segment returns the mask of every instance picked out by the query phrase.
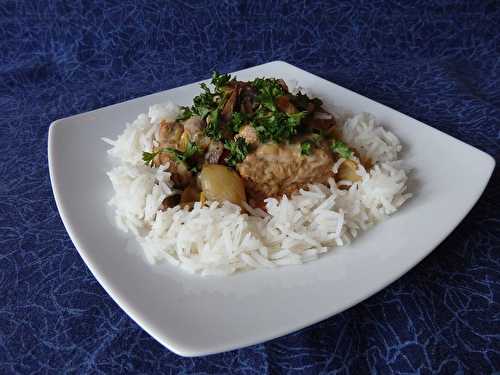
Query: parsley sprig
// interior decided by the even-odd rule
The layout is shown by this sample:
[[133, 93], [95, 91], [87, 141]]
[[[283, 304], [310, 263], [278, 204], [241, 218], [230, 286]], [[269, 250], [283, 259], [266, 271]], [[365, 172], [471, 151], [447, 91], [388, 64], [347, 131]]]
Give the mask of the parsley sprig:
[[331, 145], [331, 148], [333, 152], [335, 152], [345, 159], [351, 159], [353, 153], [351, 149], [343, 142], [339, 140], [334, 140]]
[[226, 141], [223, 147], [230, 151], [229, 157], [225, 160], [228, 165], [233, 167], [242, 162], [246, 157], [249, 151], [248, 149], [248, 145], [243, 138], [238, 138], [233, 141]]
[[158, 150], [158, 151], [152, 152], [152, 153], [143, 151], [145, 152], [142, 153], [142, 160], [144, 161], [145, 165], [151, 166], [151, 168], [154, 164], [154, 160], [157, 155], [162, 151]]
[[314, 146], [319, 148], [321, 140], [323, 139], [323, 135], [319, 134], [311, 134], [308, 139], [302, 142], [301, 145], [301, 155], [310, 155]]
[[269, 111], [258, 110], [255, 116], [253, 123], [254, 126], [257, 131], [259, 138], [262, 142], [270, 141], [274, 141], [278, 143], [289, 139], [298, 133], [298, 129], [301, 123], [301, 120], [306, 116], [307, 112], [300, 112], [291, 114], [275, 111], [267, 112]]
[[252, 82], [253, 86], [257, 89], [258, 93], [257, 99], [260, 103], [264, 107], [271, 111], [276, 111], [275, 99], [279, 96], [281, 96], [285, 94], [283, 87], [277, 82], [279, 81], [275, 79], [261, 78], [257, 78]]
[[221, 125], [220, 110], [221, 109], [218, 108], [211, 110], [207, 119], [207, 124], [204, 131], [207, 136], [214, 140], [220, 140], [223, 138], [221, 130]]
[[276, 79], [262, 78], [258, 78], [251, 82], [257, 90], [258, 94], [256, 99], [260, 104], [256, 111], [252, 121], [262, 142], [270, 141], [281, 142], [289, 139], [297, 134], [302, 120], [308, 114], [307, 110], [295, 113], [285, 113], [278, 110], [276, 106], [276, 99], [286, 94], [284, 89]]
[[313, 145], [312, 141], [305, 141], [301, 143], [301, 155], [309, 155], [311, 154], [311, 150]]
[[233, 112], [231, 120], [229, 123], [229, 127], [234, 133], [238, 133], [240, 129], [248, 119], [248, 115], [247, 117], [246, 114], [239, 112]]
[[220, 114], [225, 102], [227, 99], [227, 95], [224, 89], [235, 79], [227, 74], [221, 74], [214, 72], [212, 76], [211, 83], [213, 87], [213, 92], [206, 83], [201, 83], [200, 86], [203, 92], [193, 98], [193, 107], [181, 107], [181, 113], [177, 119], [179, 121], [183, 121], [194, 115], [198, 116], [206, 120], [207, 124], [205, 132], [209, 137], [215, 140], [220, 140], [222, 137], [220, 126], [221, 122]]
[[194, 171], [198, 168], [193, 158], [194, 156], [198, 154], [200, 150], [196, 144], [197, 143], [189, 142], [188, 143], [184, 152], [170, 147], [165, 147], [151, 153], [147, 152], [143, 152], [142, 158], [146, 165], [153, 166], [155, 157], [163, 152], [167, 152], [172, 156], [174, 160], [185, 165], [188, 169]]
[[309, 104], [313, 104], [316, 111], [318, 109], [322, 106], [323, 102], [318, 98], [316, 98], [310, 99], [307, 95], [300, 93], [302, 92], [298, 92], [296, 95], [292, 96], [292, 101], [294, 104], [298, 109], [303, 111], [308, 110], [309, 106]]

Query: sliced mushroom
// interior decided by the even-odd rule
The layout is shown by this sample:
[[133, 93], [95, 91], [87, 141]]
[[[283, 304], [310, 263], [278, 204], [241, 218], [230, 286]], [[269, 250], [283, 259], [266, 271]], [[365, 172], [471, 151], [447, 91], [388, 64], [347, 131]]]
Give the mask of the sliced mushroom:
[[309, 116], [305, 119], [304, 123], [310, 130], [320, 132], [327, 136], [331, 136], [335, 135], [336, 130], [336, 123], [335, 118], [331, 115], [325, 112], [323, 116]]
[[289, 114], [297, 113], [298, 111], [294, 104], [291, 102], [288, 96], [280, 96], [276, 98], [276, 107], [282, 112]]
[[234, 85], [236, 86], [233, 86], [230, 92], [229, 97], [223, 107], [221, 114], [222, 121], [225, 123], [229, 122], [231, 120], [235, 105], [238, 98], [238, 92], [239, 90], [238, 85]]
[[241, 87], [239, 98], [239, 104], [240, 112], [248, 114], [253, 114], [258, 105], [256, 100], [257, 92], [253, 86], [246, 84]]
[[284, 80], [282, 79], [278, 79], [277, 82], [283, 89], [286, 92], [284, 93], [288, 93], [289, 91], [288, 87]]

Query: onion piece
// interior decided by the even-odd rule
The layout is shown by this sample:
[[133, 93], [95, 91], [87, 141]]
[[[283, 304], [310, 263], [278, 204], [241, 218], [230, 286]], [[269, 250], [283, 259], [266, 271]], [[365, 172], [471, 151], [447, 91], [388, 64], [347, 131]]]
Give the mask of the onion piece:
[[218, 202], [228, 201], [235, 204], [241, 205], [241, 202], [246, 202], [246, 196], [243, 182], [240, 176], [234, 171], [224, 165], [216, 164], [208, 164], [204, 165], [200, 174], [199, 179], [204, 195], [208, 201], [220, 201]]

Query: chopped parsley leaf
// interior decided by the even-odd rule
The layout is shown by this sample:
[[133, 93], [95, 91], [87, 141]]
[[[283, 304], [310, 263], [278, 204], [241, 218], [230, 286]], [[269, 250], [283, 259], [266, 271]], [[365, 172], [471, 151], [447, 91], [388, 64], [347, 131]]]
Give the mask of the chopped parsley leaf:
[[158, 151], [154, 152], [150, 152], [152, 153], [147, 152], [143, 152], [142, 154], [142, 158], [145, 164], [150, 166], [152, 167], [154, 163], [154, 159], [160, 152], [161, 151]]
[[297, 134], [300, 123], [302, 119], [308, 112], [300, 112], [292, 114], [289, 114], [277, 111], [269, 112], [262, 110], [258, 110], [253, 122], [258, 134], [260, 141], [265, 142], [271, 140], [279, 143], [292, 137]]
[[192, 165], [193, 161], [190, 159], [194, 156], [200, 151], [196, 143], [189, 142], [186, 147], [186, 150], [183, 152], [174, 148], [168, 147], [162, 148], [156, 151], [151, 153], [147, 152], [143, 152], [143, 160], [146, 165], [153, 166], [154, 162], [154, 158], [161, 153], [164, 152], [171, 154], [175, 161], [185, 164], [190, 170], [196, 170], [196, 165]]
[[345, 159], [350, 159], [352, 156], [352, 150], [343, 142], [339, 140], [334, 140], [332, 143], [331, 148], [333, 152], [335, 152]]
[[216, 87], [213, 93], [206, 83], [201, 83], [200, 86], [203, 92], [193, 98], [193, 106], [189, 107], [182, 107], [182, 112], [177, 120], [182, 121], [187, 119], [194, 115], [196, 115], [204, 119], [210, 115], [215, 119], [215, 114], [213, 111], [218, 108], [222, 108], [224, 102], [226, 98], [223, 94], [223, 87], [231, 81], [230, 75], [213, 72], [211, 83]]
[[191, 108], [192, 114], [198, 115], [203, 119], [209, 114], [211, 110], [217, 108], [217, 103], [214, 98], [215, 94], [211, 93], [209, 89], [203, 82], [201, 86], [205, 92], [200, 94], [193, 99], [194, 104]]
[[229, 124], [229, 128], [235, 133], [238, 133], [240, 129], [243, 125], [246, 120], [246, 117], [244, 113], [237, 112], [233, 112], [232, 115], [231, 120]]
[[179, 121], [183, 121], [189, 119], [193, 114], [190, 107], [186, 106], [182, 106], [181, 108], [181, 112], [177, 118], [176, 120]]
[[283, 87], [279, 84], [278, 80], [274, 79], [264, 78], [258, 78], [251, 82], [258, 92], [257, 99], [260, 104], [269, 110], [276, 111], [275, 100], [278, 96], [281, 96], [285, 94]]
[[216, 90], [217, 91], [221, 91], [223, 87], [229, 84], [231, 80], [231, 76], [228, 74], [221, 74], [215, 71], [214, 71], [212, 75], [212, 79], [211, 82], [214, 86]]
[[230, 166], [235, 166], [244, 160], [248, 153], [248, 145], [243, 138], [238, 138], [233, 141], [225, 141], [224, 146], [228, 151], [229, 149], [230, 154], [228, 158], [226, 158], [226, 163]]
[[205, 134], [212, 139], [217, 140], [221, 140], [222, 136], [220, 124], [220, 116], [219, 109], [215, 109], [209, 112], [209, 114], [207, 118], [207, 124], [205, 128]]
[[301, 143], [301, 155], [309, 155], [311, 154], [312, 142], [310, 141], [305, 141]]
[[321, 100], [319, 98], [315, 98], [311, 99], [306, 95], [301, 93], [302, 92], [298, 92], [297, 94], [292, 96], [292, 101], [298, 109], [303, 111], [308, 109], [310, 103], [314, 104], [315, 110], [319, 109], [322, 105], [323, 104]]

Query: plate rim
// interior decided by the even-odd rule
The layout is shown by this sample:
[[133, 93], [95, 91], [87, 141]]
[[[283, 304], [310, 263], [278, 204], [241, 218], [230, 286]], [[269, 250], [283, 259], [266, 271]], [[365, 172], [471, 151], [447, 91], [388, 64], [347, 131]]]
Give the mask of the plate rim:
[[58, 181], [56, 163], [57, 165], [55, 139], [55, 132], [69, 120], [84, 116], [114, 107], [123, 105], [129, 102], [147, 98], [154, 95], [202, 82], [207, 80], [194, 82], [153, 93], [89, 111], [69, 116], [54, 121], [49, 125], [47, 150], [50, 181], [54, 198], [59, 215], [68, 234], [79, 255], [101, 286], [111, 298], [129, 317], [158, 342], [173, 352], [184, 357], [195, 357], [213, 354], [253, 345], [286, 335], [317, 323], [348, 309], [384, 289], [412, 269], [435, 250], [456, 228], [470, 212], [484, 192], [495, 168], [496, 162], [491, 155], [444, 132], [407, 115], [382, 103], [376, 101], [284, 61], [280, 60], [275, 60], [270, 62], [254, 66], [231, 73], [236, 74], [242, 71], [253, 70], [269, 65], [285, 65], [309, 75], [324, 82], [338, 86], [345, 90], [388, 110], [395, 112], [399, 115], [416, 122], [420, 125], [440, 134], [472, 151], [481, 153], [483, 155], [485, 167], [489, 169], [487, 176], [478, 189], [469, 206], [447, 233], [443, 233], [441, 237], [424, 253], [408, 266], [403, 268], [395, 277], [386, 279], [382, 286], [372, 290], [369, 294], [360, 296], [347, 305], [342, 307], [339, 311], [328, 311], [319, 318], [308, 321], [291, 329], [284, 329], [278, 333], [274, 332], [251, 340], [240, 340], [245, 342], [236, 346], [231, 344], [221, 345], [208, 349], [190, 348], [179, 345], [163, 334], [158, 334], [156, 328], [150, 325], [140, 311], [136, 310], [127, 302], [127, 298], [119, 293], [110, 285], [104, 272], [94, 265], [74, 230], [60, 193], [61, 187]]

